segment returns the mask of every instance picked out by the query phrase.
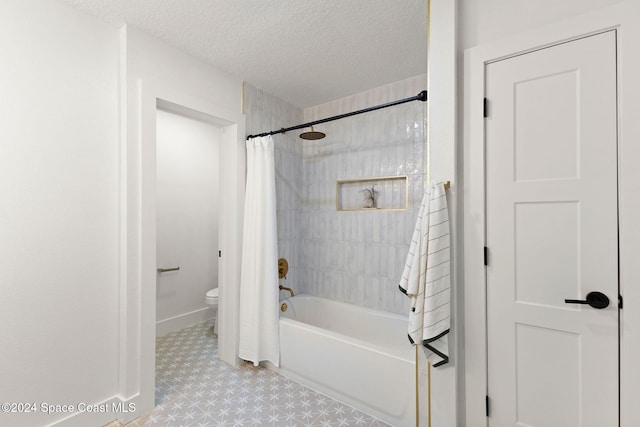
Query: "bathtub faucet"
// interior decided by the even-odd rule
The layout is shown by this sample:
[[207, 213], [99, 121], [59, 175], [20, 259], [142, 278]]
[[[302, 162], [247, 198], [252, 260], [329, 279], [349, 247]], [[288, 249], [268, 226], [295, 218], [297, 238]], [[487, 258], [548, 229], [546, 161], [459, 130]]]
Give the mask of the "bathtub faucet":
[[295, 296], [293, 290], [291, 288], [285, 287], [281, 285], [279, 285], [279, 290], [286, 290], [290, 292], [291, 296], [291, 297]]

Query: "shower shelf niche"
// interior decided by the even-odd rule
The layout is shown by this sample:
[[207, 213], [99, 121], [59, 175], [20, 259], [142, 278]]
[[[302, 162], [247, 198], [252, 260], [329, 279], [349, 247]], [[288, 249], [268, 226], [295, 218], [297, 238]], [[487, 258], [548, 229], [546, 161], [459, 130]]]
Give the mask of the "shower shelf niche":
[[[336, 210], [341, 212], [366, 211], [391, 211], [406, 210], [408, 207], [408, 180], [407, 176], [387, 176], [383, 177], [364, 178], [340, 180], [336, 181]], [[375, 189], [375, 207], [364, 207], [371, 204], [364, 195], [372, 189]]]

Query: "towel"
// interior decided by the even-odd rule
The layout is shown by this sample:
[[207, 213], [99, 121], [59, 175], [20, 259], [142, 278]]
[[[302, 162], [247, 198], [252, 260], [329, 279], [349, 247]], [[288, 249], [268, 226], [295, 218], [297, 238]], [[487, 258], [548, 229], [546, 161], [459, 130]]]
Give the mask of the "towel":
[[411, 344], [422, 343], [427, 358], [434, 368], [449, 362], [448, 335], [450, 328], [450, 238], [448, 210], [445, 190], [442, 182], [431, 183], [429, 191], [425, 194], [420, 207], [415, 228], [403, 274], [399, 286], [400, 290], [410, 298], [411, 304], [408, 333]]

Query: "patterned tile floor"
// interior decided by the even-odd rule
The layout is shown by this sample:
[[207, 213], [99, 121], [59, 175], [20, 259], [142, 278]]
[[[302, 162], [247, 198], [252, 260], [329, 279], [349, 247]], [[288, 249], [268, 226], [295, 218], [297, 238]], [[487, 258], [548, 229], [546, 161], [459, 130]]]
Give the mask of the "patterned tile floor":
[[382, 421], [343, 404], [266, 369], [247, 363], [238, 368], [231, 367], [217, 358], [217, 339], [207, 333], [213, 322], [205, 322], [157, 339], [156, 346], [156, 409], [126, 425], [127, 427], [160, 426], [170, 427], [257, 426], [272, 426], [276, 427], [293, 426], [388, 426]]

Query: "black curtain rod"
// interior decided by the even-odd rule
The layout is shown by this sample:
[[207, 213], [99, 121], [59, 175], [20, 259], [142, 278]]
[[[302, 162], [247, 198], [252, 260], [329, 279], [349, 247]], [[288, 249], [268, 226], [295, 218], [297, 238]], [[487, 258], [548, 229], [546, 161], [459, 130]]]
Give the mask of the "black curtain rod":
[[427, 92], [426, 90], [413, 97], [403, 99], [356, 111], [318, 120], [291, 127], [259, 134], [255, 135], [248, 135], [247, 139], [272, 135], [283, 133], [290, 131], [301, 129], [328, 122], [356, 115], [405, 103], [413, 101], [420, 101], [424, 102], [427, 101]]

